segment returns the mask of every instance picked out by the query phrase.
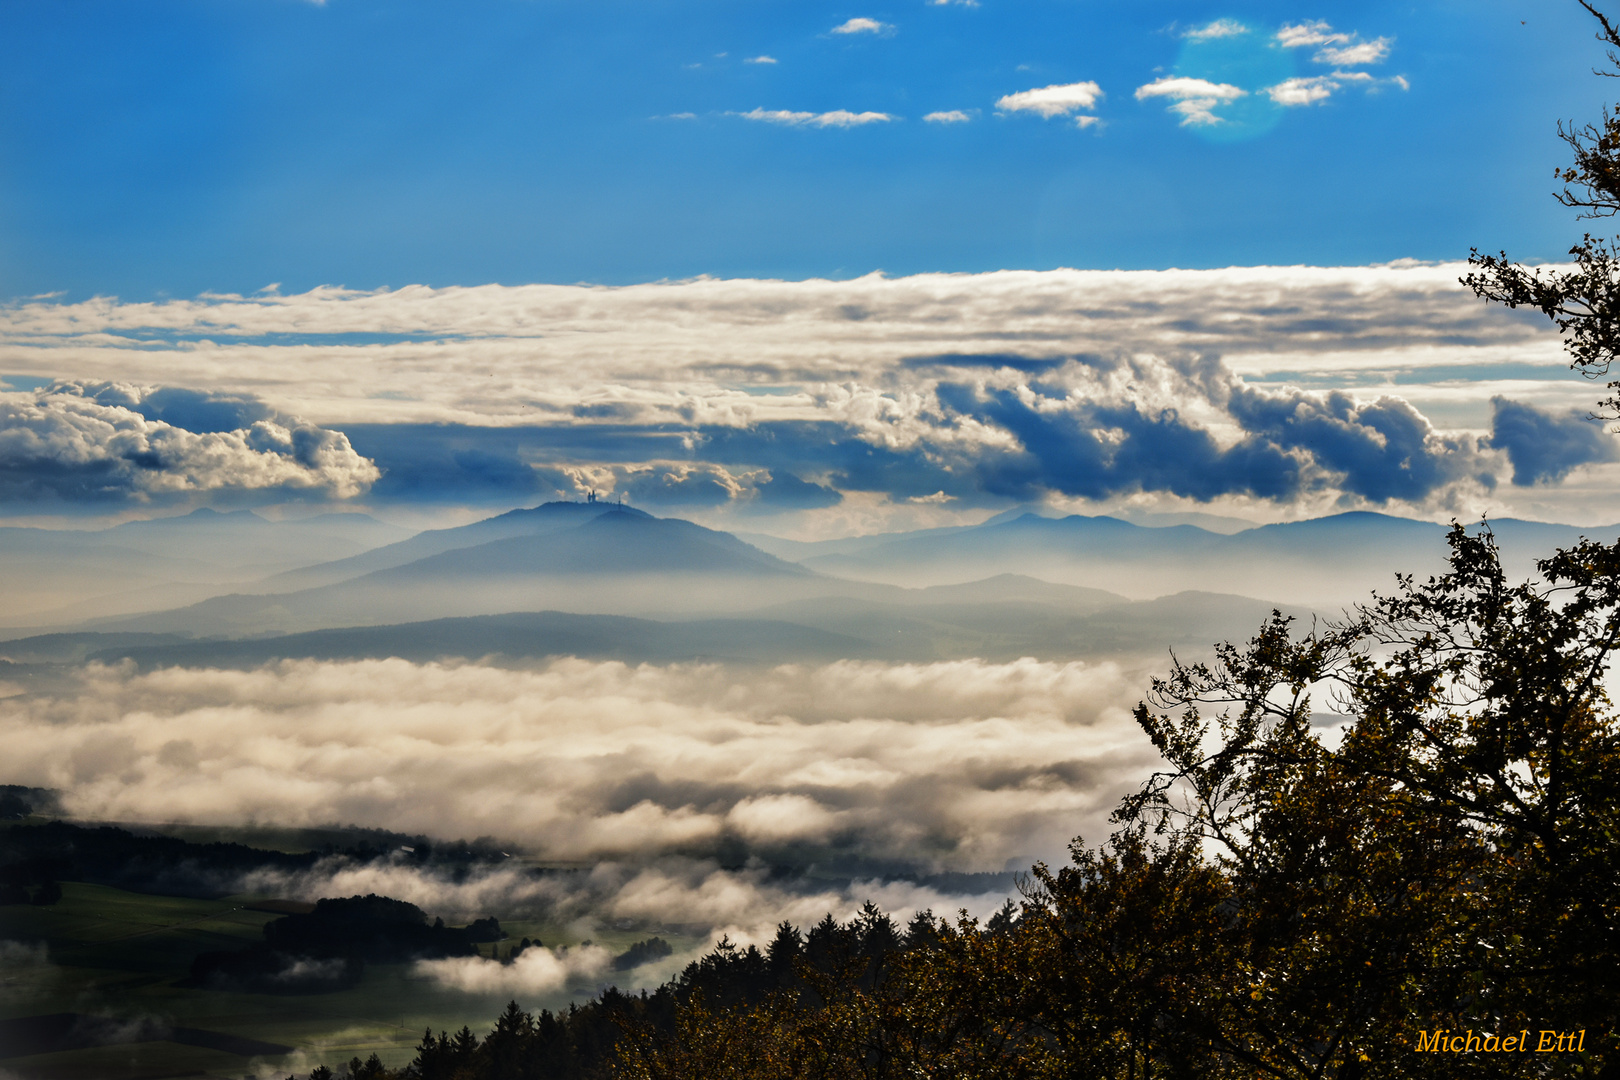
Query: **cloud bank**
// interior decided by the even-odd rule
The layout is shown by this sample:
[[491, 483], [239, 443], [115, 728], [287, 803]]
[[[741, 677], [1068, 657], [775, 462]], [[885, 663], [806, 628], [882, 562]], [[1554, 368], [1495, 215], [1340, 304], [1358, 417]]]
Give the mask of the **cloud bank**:
[[[626, 287], [526, 286], [226, 296], [152, 304], [34, 301], [0, 310], [0, 342], [14, 378], [68, 375], [76, 382], [213, 388], [193, 401], [176, 389], [145, 395], [127, 422], [178, 428], [199, 446], [240, 442], [242, 462], [307, 491], [368, 491], [373, 501], [510, 503], [574, 496], [592, 486], [667, 507], [829, 512], [854, 527], [883, 527], [881, 507], [942, 494], [938, 506], [964, 508], [1051, 497], [1236, 499], [1289, 512], [1400, 504], [1408, 513], [1501, 512], [1513, 436], [1494, 437], [1495, 397], [1561, 415], [1588, 404], [1590, 388], [1569, 376], [1556, 336], [1530, 317], [1482, 305], [1457, 283], [1460, 264], [1376, 267], [1014, 272], [797, 282], [707, 279]], [[1268, 415], [1284, 409], [1384, 417], [1404, 409], [1425, 434], [1404, 453], [1343, 453]], [[325, 431], [326, 456], [313, 466], [248, 437], [273, 415], [311, 417], [310, 439]], [[1200, 484], [1180, 475], [1153, 442], [1179, 439], [1210, 471]], [[43, 451], [18, 466], [42, 490], [72, 492]], [[1553, 467], [1535, 487], [1546, 492], [1578, 474]], [[158, 479], [127, 463], [126, 486]], [[1372, 426], [1344, 421], [1370, 439], [1386, 438]], [[226, 474], [194, 471], [198, 489]], [[83, 474], [62, 449], [64, 476]], [[74, 408], [114, 408], [85, 399]]]
[[290, 662], [255, 671], [89, 669], [71, 693], [0, 699], [0, 739], [8, 748], [7, 781], [62, 789], [68, 812], [86, 819], [304, 825], [344, 822], [443, 837], [489, 835], [552, 859], [747, 858], [795, 862], [843, 857], [949, 870], [996, 871], [1036, 853], [1057, 853], [1076, 831], [1095, 831], [1150, 752], [1127, 715], [1135, 684], [1117, 666], [1035, 662], [899, 665], [853, 662], [744, 671], [709, 665], [641, 666], [563, 660], [534, 671], [390, 662]]

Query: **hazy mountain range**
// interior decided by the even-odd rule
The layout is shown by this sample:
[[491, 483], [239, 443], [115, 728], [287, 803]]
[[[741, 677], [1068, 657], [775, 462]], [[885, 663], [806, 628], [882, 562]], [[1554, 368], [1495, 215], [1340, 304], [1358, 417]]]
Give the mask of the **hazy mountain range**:
[[[1352, 513], [1225, 534], [1185, 524], [1151, 527], [1107, 517], [1010, 515], [976, 526], [808, 543], [724, 532], [611, 504], [557, 502], [415, 535], [360, 515], [330, 515], [292, 523], [209, 511], [93, 532], [0, 529], [0, 582], [12, 583], [4, 613], [13, 626], [37, 619], [51, 633], [16, 631], [0, 651], [12, 664], [33, 665], [128, 657], [143, 665], [241, 666], [278, 658], [445, 657], [528, 659], [557, 654], [650, 661], [713, 659], [771, 662], [849, 657], [888, 660], [1059, 658], [1195, 647], [1250, 632], [1274, 605], [1308, 618], [1391, 588], [1396, 570], [1425, 575], [1443, 568], [1445, 527], [1371, 513]], [[1506, 520], [1491, 525], [1515, 573], [1583, 534], [1605, 537], [1617, 531]], [[54, 586], [75, 603], [45, 611], [42, 598]], [[174, 607], [160, 601], [188, 589], [205, 597]], [[74, 589], [61, 585], [75, 566], [81, 576]]]

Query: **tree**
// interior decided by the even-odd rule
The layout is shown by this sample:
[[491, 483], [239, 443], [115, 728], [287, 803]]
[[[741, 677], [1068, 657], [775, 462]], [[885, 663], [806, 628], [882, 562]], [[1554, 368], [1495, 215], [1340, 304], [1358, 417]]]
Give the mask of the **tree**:
[[[1203, 933], [1241, 981], [1222, 1007], [1168, 1008], [1162, 1028], [1198, 1033], [1216, 1054], [1278, 1076], [1437, 1075], [1448, 1063], [1412, 1059], [1418, 1031], [1588, 1030], [1583, 1052], [1539, 1064], [1552, 1075], [1592, 1075], [1615, 1054], [1620, 994], [1620, 726], [1603, 684], [1620, 639], [1620, 546], [1584, 542], [1539, 563], [1540, 581], [1508, 585], [1490, 533], [1452, 527], [1450, 572], [1420, 584], [1404, 576], [1396, 593], [1358, 608], [1346, 620], [1296, 636], [1290, 620], [1277, 614], [1247, 646], [1223, 645], [1212, 663], [1176, 665], [1135, 715], [1170, 765], [1118, 811], [1128, 837], [1169, 836], [1161, 851], [1207, 850], [1228, 891], [1219, 921]], [[1523, 1059], [1486, 1057], [1450, 1064], [1468, 1075], [1526, 1075]], [[1328, 701], [1330, 726], [1321, 728], [1311, 706]], [[1094, 872], [1078, 889], [1093, 892], [1107, 876]]]
[[[1588, 234], [1568, 252], [1576, 266], [1568, 271], [1531, 270], [1511, 261], [1505, 252], [1482, 256], [1476, 248], [1468, 261], [1478, 269], [1461, 279], [1481, 298], [1513, 308], [1526, 307], [1541, 310], [1563, 334], [1572, 369], [1591, 379], [1607, 378], [1620, 351], [1620, 249], [1615, 242]], [[1608, 218], [1620, 211], [1620, 106], [1606, 108], [1596, 125], [1559, 124], [1559, 134], [1574, 155], [1572, 164], [1554, 170], [1562, 188], [1555, 196], [1561, 204], [1579, 211], [1582, 219]], [[1577, 0], [1599, 23], [1598, 39], [1607, 44], [1610, 70], [1595, 73], [1620, 78], [1620, 27], [1585, 0]], [[1608, 395], [1598, 403], [1603, 419], [1620, 419], [1620, 381], [1607, 382]]]

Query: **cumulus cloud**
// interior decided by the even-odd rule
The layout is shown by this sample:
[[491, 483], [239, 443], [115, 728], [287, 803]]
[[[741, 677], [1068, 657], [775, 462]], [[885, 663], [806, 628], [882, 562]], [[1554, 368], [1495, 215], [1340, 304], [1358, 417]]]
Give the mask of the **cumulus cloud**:
[[744, 62], [751, 64], [774, 65], [780, 62], [778, 60], [768, 55], [763, 54], [753, 57], [745, 58]]
[[1202, 26], [1189, 29], [1183, 35], [1186, 39], [1197, 42], [1239, 36], [1249, 33], [1249, 28], [1236, 20], [1228, 18], [1221, 18]]
[[1521, 486], [1552, 483], [1564, 479], [1576, 466], [1617, 460], [1615, 437], [1581, 411], [1571, 411], [1560, 414], [1496, 396], [1492, 401], [1493, 411], [1491, 435], [1487, 444], [1507, 453], [1513, 469], [1512, 483]]
[[1247, 92], [1235, 85], [1182, 76], [1166, 76], [1138, 88], [1135, 93], [1136, 99], [1167, 98], [1172, 102], [1168, 109], [1181, 117], [1181, 126], [1206, 126], [1224, 122], [1212, 111], [1217, 107], [1246, 96]]
[[1373, 64], [1381, 62], [1388, 56], [1391, 38], [1381, 37], [1371, 41], [1354, 43], [1339, 47], [1328, 47], [1319, 51], [1314, 57], [1315, 61], [1346, 67]]
[[1366, 72], [1336, 70], [1326, 75], [1310, 77], [1294, 77], [1266, 89], [1266, 93], [1274, 103], [1287, 107], [1311, 105], [1328, 99], [1338, 90], [1347, 86], [1359, 86], [1368, 91], [1382, 85], [1395, 85], [1404, 90], [1410, 88], [1407, 80], [1399, 76], [1386, 80], [1378, 80]]
[[1336, 31], [1326, 21], [1316, 20], [1295, 24], [1285, 24], [1276, 35], [1276, 41], [1285, 48], [1322, 46], [1312, 57], [1315, 62], [1344, 67], [1358, 66], [1382, 62], [1387, 57], [1393, 38], [1381, 37], [1368, 41], [1361, 40], [1358, 34]]
[[1309, 105], [1330, 98], [1338, 83], [1330, 75], [1320, 77], [1295, 77], [1268, 88], [1266, 92], [1274, 103], [1285, 106]]
[[1395, 499], [1417, 501], [1477, 466], [1468, 441], [1443, 437], [1408, 403], [1396, 397], [1382, 397], [1373, 402], [1359, 402], [1347, 393], [1309, 394], [1295, 390], [1268, 394], [1240, 387], [1231, 396], [1231, 412], [1247, 431], [1264, 437], [1279, 449], [1307, 451], [1314, 466], [1329, 473], [1336, 487], [1377, 503]]
[[32, 393], [0, 392], [0, 497], [18, 502], [147, 502], [224, 493], [254, 492], [347, 499], [363, 492], [381, 475], [374, 463], [355, 453], [343, 433], [273, 414], [261, 403], [245, 396], [113, 383], [58, 382]]
[[642, 666], [562, 660], [532, 671], [389, 661], [354, 663], [289, 662], [254, 671], [89, 669], [70, 693], [0, 699], [0, 738], [7, 747], [8, 781], [62, 789], [68, 812], [87, 819], [312, 825], [337, 821], [439, 836], [493, 835], [546, 858], [582, 860], [755, 854], [770, 863], [843, 856], [949, 870], [1000, 871], [1009, 860], [1058, 851], [1074, 832], [1100, 830], [1102, 819], [1151, 754], [1125, 711], [1137, 692], [1134, 680], [1114, 664], [968, 661], [913, 666], [855, 662], [741, 671], [717, 665]]
[[1104, 95], [1100, 87], [1094, 80], [1070, 84], [1053, 85], [1006, 95], [997, 100], [996, 108], [1003, 112], [1032, 112], [1045, 118], [1070, 115], [1082, 110], [1092, 110]]
[[789, 126], [834, 127], [852, 127], [895, 120], [894, 116], [883, 112], [867, 111], [858, 113], [846, 110], [835, 110], [821, 113], [781, 110], [767, 110], [758, 107], [748, 112], [730, 114], [746, 119]]
[[845, 22], [833, 28], [831, 33], [843, 35], [848, 35], [868, 33], [873, 34], [883, 34], [890, 33], [896, 28], [892, 25], [867, 17], [852, 17]]
[[923, 118], [925, 122], [945, 124], [967, 123], [972, 119], [968, 113], [960, 110], [950, 110], [946, 111], [937, 111], [926, 114]]
[[1276, 35], [1276, 39], [1280, 45], [1289, 49], [1314, 45], [1349, 43], [1352, 39], [1352, 35], [1334, 31], [1330, 24], [1322, 20], [1315, 20], [1294, 24], [1286, 24], [1280, 28]]

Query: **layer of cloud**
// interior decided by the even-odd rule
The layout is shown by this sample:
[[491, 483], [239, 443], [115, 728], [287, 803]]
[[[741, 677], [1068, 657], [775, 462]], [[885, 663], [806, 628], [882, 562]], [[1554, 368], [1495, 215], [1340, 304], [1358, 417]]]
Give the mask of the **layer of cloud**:
[[757, 107], [750, 111], [731, 114], [745, 119], [788, 126], [831, 127], [852, 127], [893, 121], [895, 117], [888, 113], [868, 111], [858, 113], [847, 110], [835, 110], [819, 113], [800, 111], [770, 110]]
[[223, 494], [258, 492], [287, 497], [349, 498], [365, 492], [380, 474], [375, 464], [356, 453], [342, 433], [274, 414], [260, 402], [246, 396], [116, 383], [58, 382], [32, 393], [0, 392], [0, 500], [15, 502], [113, 503], [166, 501]]
[[937, 111], [926, 114], [923, 118], [925, 122], [945, 124], [968, 123], [972, 117], [966, 112], [959, 110], [948, 110], [946, 111]]
[[892, 24], [885, 23], [868, 17], [853, 17], [833, 28], [830, 33], [842, 35], [869, 34], [885, 34], [892, 33], [895, 28]]
[[1092, 111], [1104, 95], [1100, 87], [1094, 80], [1068, 84], [1052, 85], [1005, 95], [997, 100], [996, 108], [1003, 112], [1031, 112], [1048, 119], [1059, 116], [1068, 116], [1083, 110]]
[[743, 62], [750, 64], [773, 65], [780, 63], [777, 59], [764, 54], [753, 57], [747, 58]]
[[[1103, 473], [1064, 481], [1030, 460], [1060, 461], [1161, 430], [1184, 433], [1227, 462], [1238, 445], [1262, 446], [1275, 435], [1246, 428], [1230, 407], [1236, 387], [1292, 403], [1296, 391], [1322, 408], [1336, 389], [1363, 405], [1399, 398], [1420, 415], [1459, 467], [1426, 474], [1450, 477], [1413, 506], [1421, 512], [1502, 512], [1478, 474], [1506, 470], [1507, 443], [1475, 451], [1456, 427], [1488, 435], [1495, 396], [1562, 413], [1589, 404], [1590, 387], [1569, 375], [1556, 336], [1531, 317], [1482, 305], [1457, 283], [1463, 265], [1137, 272], [1053, 271], [795, 282], [709, 279], [621, 288], [542, 286], [220, 297], [152, 304], [31, 302], [0, 311], [0, 339], [18, 376], [69, 374], [85, 384], [118, 381], [214, 388], [205, 396], [159, 391], [130, 422], [250, 430], [256, 410], [309, 417], [346, 435], [353, 454], [382, 468], [372, 499], [524, 503], [596, 489], [635, 492], [674, 508], [765, 507], [776, 498], [840, 515], [865, 514], [848, 497], [863, 492], [898, 505], [944, 492], [942, 506], [994, 505], [1010, 491], [1172, 492], [1170, 475], [1142, 459], [1102, 452]], [[1268, 449], [1251, 460], [1267, 472], [1246, 477], [1223, 465], [1215, 489], [1281, 506], [1379, 505], [1356, 491], [1419, 490], [1364, 478], [1341, 490], [1312, 445], [1275, 443], [1298, 467], [1290, 474]], [[983, 404], [1011, 394], [1055, 428], [1031, 447], [1012, 425], [1016, 414]]]
[[89, 819], [300, 825], [346, 822], [443, 837], [489, 835], [555, 859], [749, 856], [791, 862], [842, 856], [956, 870], [1002, 870], [1008, 861], [1058, 852], [1073, 832], [1093, 831], [1151, 754], [1127, 715], [1135, 682], [1113, 664], [967, 661], [914, 666], [853, 662], [744, 671], [713, 665], [642, 666], [563, 660], [529, 672], [465, 665], [415, 665], [393, 660], [355, 663], [290, 662], [255, 671], [90, 669], [72, 692], [0, 700], [0, 740], [7, 746], [6, 781], [61, 789], [69, 812]]
[[1138, 88], [1134, 93], [1137, 100], [1164, 98], [1170, 99], [1169, 110], [1180, 116], [1182, 126], [1208, 126], [1224, 122], [1212, 111], [1219, 106], [1247, 96], [1247, 91], [1232, 84], [1212, 82], [1208, 80], [1183, 76], [1166, 76]]

